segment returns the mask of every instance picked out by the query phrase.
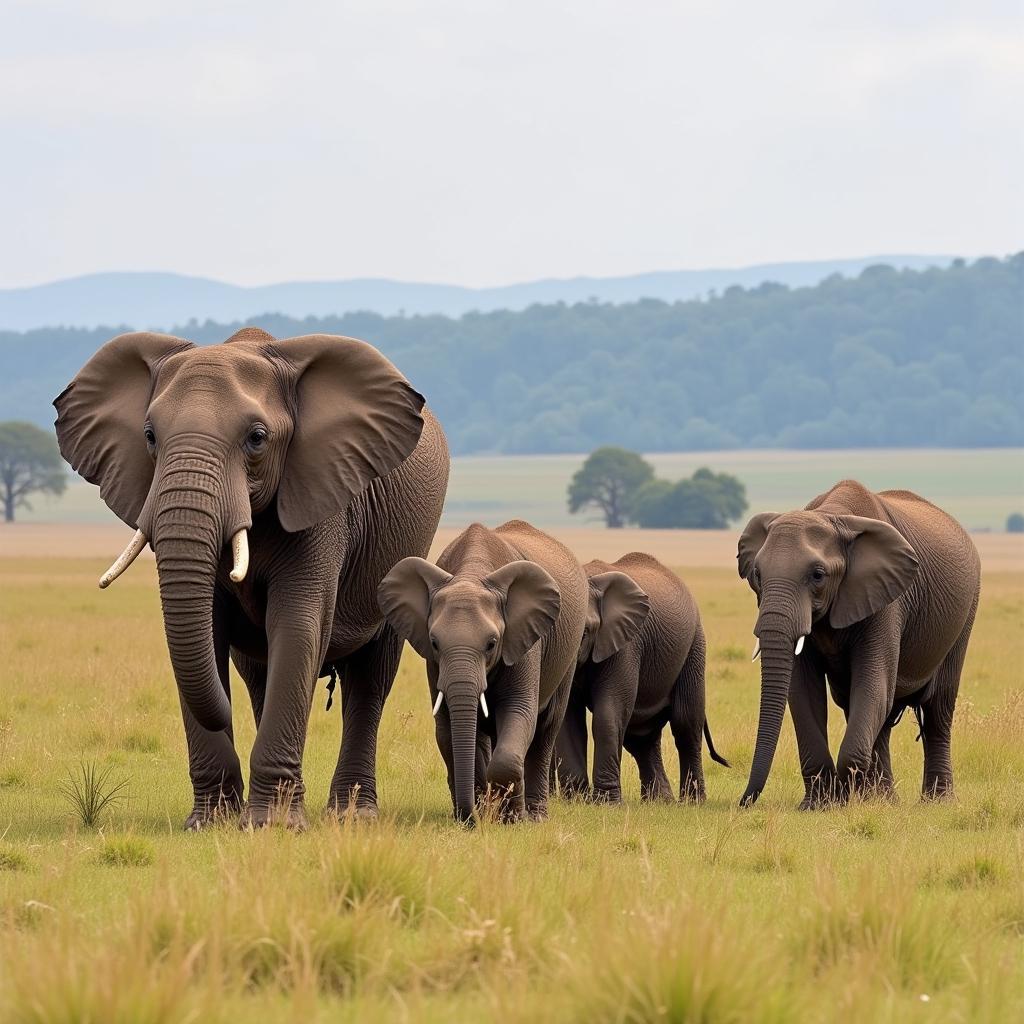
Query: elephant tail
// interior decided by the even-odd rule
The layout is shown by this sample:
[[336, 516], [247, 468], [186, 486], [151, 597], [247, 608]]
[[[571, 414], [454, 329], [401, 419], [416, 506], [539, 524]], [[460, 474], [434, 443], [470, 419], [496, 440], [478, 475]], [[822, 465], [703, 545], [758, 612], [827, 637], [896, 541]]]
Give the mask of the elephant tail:
[[730, 763], [718, 753], [714, 746], [708, 722], [705, 716], [703, 727], [703, 733], [708, 746], [711, 758], [716, 762], [726, 767], [731, 767]]

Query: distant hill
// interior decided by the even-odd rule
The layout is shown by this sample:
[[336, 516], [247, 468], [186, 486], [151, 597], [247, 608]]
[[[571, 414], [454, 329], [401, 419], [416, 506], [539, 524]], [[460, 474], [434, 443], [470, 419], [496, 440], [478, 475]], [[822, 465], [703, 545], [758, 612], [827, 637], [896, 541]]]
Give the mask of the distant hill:
[[664, 271], [623, 277], [552, 279], [492, 288], [475, 289], [449, 285], [401, 282], [384, 279], [284, 283], [248, 288], [209, 279], [166, 273], [98, 273], [25, 288], [0, 289], [0, 330], [24, 331], [45, 326], [163, 328], [193, 320], [236, 321], [270, 313], [299, 318], [338, 315], [357, 310], [389, 315], [436, 314], [458, 316], [471, 311], [520, 310], [537, 303], [600, 301], [624, 304], [649, 297], [669, 302], [690, 300], [733, 285], [753, 287], [769, 280], [792, 287], [811, 286], [836, 273], [854, 277], [868, 266], [882, 262], [897, 268], [919, 269], [950, 264], [952, 257], [933, 255], [892, 255], [854, 259], [770, 264], [733, 269]]
[[[883, 265], [870, 266], [853, 279], [833, 275], [815, 286], [792, 289], [767, 282], [750, 289], [733, 285], [707, 301], [547, 304], [519, 311], [391, 317], [368, 312], [300, 319], [274, 314], [230, 322], [191, 322], [170, 329], [200, 344], [222, 341], [248, 321], [280, 338], [320, 331], [364, 338], [383, 350], [424, 394], [441, 420], [455, 453], [578, 453], [611, 443], [650, 453], [754, 448], [1005, 447], [1024, 446], [1024, 317], [1024, 252], [1007, 259], [956, 260], [948, 269], [899, 270]], [[116, 332], [107, 327], [0, 332], [0, 419], [24, 418], [45, 426], [53, 422], [52, 400], [98, 347]]]

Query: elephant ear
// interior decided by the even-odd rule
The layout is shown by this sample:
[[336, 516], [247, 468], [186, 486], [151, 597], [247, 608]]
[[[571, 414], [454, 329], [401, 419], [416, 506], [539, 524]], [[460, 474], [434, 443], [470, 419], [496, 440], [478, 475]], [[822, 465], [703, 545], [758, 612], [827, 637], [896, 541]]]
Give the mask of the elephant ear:
[[858, 516], [841, 516], [838, 522], [849, 533], [851, 541], [847, 562], [846, 571], [830, 610], [830, 623], [835, 628], [845, 628], [878, 612], [905, 592], [913, 582], [919, 569], [919, 562], [912, 547], [897, 529], [882, 521]]
[[593, 576], [589, 580], [590, 589], [596, 598], [599, 610], [600, 624], [594, 640], [592, 660], [599, 664], [620, 650], [635, 638], [649, 615], [650, 603], [648, 596], [627, 574], [617, 571], [610, 571]]
[[498, 594], [503, 604], [505, 624], [501, 653], [505, 665], [514, 665], [553, 627], [560, 609], [560, 591], [555, 581], [543, 568], [531, 561], [522, 560], [509, 563], [484, 578], [483, 583]]
[[413, 452], [422, 431], [424, 399], [377, 349], [362, 341], [330, 335], [309, 335], [278, 342], [271, 348], [288, 362], [294, 375], [296, 400], [294, 428], [278, 492], [277, 507], [282, 526], [289, 532], [304, 530], [344, 510], [352, 499], [373, 481], [395, 469]]
[[779, 517], [780, 513], [770, 512], [765, 512], [756, 515], [749, 521], [739, 539], [737, 556], [738, 562], [738, 569], [740, 577], [750, 581], [755, 559], [766, 539], [768, 531], [773, 521]]
[[434, 593], [453, 578], [450, 574], [422, 558], [407, 557], [395, 565], [379, 584], [377, 591], [378, 604], [386, 619], [400, 636], [408, 640], [417, 652], [426, 659], [430, 657], [431, 649], [429, 640], [428, 621], [431, 600]]
[[154, 465], [144, 438], [146, 415], [159, 365], [169, 356], [195, 347], [191, 342], [168, 335], [140, 332], [121, 335], [103, 345], [53, 403], [57, 411], [55, 426], [59, 448], [66, 461], [89, 482], [99, 485], [101, 498], [121, 520], [135, 528], [152, 483]]

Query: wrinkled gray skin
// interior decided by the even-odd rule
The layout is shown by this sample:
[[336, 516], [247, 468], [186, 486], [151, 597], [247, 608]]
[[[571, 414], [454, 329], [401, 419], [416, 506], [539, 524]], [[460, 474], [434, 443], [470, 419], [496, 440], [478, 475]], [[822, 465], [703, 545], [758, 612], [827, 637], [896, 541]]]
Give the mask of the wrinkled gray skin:
[[[759, 610], [754, 632], [759, 639], [762, 681], [758, 732], [749, 783], [740, 803], [753, 803], [764, 788], [777, 744], [787, 698], [796, 731], [805, 792], [802, 809], [846, 799], [851, 791], [892, 793], [893, 781], [889, 749], [890, 730], [907, 706], [920, 715], [924, 755], [923, 796], [943, 797], [953, 792], [950, 735], [957, 692], [980, 593], [980, 562], [971, 538], [948, 514], [907, 490], [873, 493], [855, 481], [843, 481], [799, 511], [783, 514], [763, 513], [750, 520], [738, 544], [739, 571], [757, 595]], [[846, 715], [847, 728], [835, 763], [828, 747], [826, 679], [833, 698]], [[806, 637], [799, 657], [793, 652], [800, 637]]]
[[705, 715], [705, 639], [696, 600], [678, 577], [650, 555], [633, 551], [612, 563], [596, 560], [585, 564], [589, 595], [587, 623], [580, 650], [566, 716], [557, 741], [555, 761], [562, 792], [570, 796], [589, 794], [586, 712], [591, 709], [594, 746], [593, 798], [610, 802], [621, 801], [621, 759], [623, 747], [637, 760], [643, 799], [673, 800], [662, 757], [661, 738], [666, 722], [671, 728], [680, 760], [680, 800], [702, 803], [706, 794], [702, 763], [702, 729], [707, 738], [713, 759], [727, 765], [712, 746]]
[[[248, 688], [257, 725], [243, 825], [262, 825], [278, 814], [292, 827], [304, 827], [302, 757], [317, 676], [333, 663], [340, 671], [343, 727], [340, 755], [330, 788], [330, 807], [376, 814], [375, 761], [378, 721], [398, 667], [402, 641], [383, 621], [375, 599], [378, 582], [400, 557], [427, 553], [442, 507], [450, 464], [444, 434], [417, 394], [381, 354], [363, 342], [323, 335], [276, 341], [262, 331], [247, 328], [222, 345], [198, 348], [180, 339], [158, 334], [125, 334], [102, 347], [57, 400], [57, 435], [64, 457], [101, 490], [102, 497], [126, 523], [141, 528], [155, 551], [169, 652], [181, 699], [195, 803], [184, 827], [198, 829], [218, 813], [242, 807], [244, 785], [232, 737], [228, 666], [229, 654]], [[229, 540], [240, 527], [249, 529], [250, 563], [244, 580], [232, 583]]]
[[[500, 799], [500, 813], [505, 820], [546, 818], [551, 757], [564, 712], [586, 616], [587, 584], [581, 567], [568, 548], [523, 521], [513, 520], [493, 530], [474, 523], [446, 548], [434, 565], [416, 557], [404, 560], [381, 582], [378, 599], [389, 622], [426, 660], [431, 702], [442, 696], [436, 716], [436, 739], [446, 765], [456, 818], [471, 820], [479, 792], [488, 786]], [[481, 694], [488, 705], [488, 717], [483, 716]]]

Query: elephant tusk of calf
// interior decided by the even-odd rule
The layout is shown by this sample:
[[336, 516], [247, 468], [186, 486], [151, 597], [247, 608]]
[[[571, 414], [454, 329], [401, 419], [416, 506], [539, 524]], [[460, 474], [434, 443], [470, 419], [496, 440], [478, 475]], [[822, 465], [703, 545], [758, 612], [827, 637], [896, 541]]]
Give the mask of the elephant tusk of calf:
[[438, 691], [436, 699], [434, 704], [432, 713], [434, 717], [436, 717], [441, 707], [443, 700], [443, 691]]
[[804, 646], [805, 636], [800, 636], [796, 643], [794, 652], [795, 656], [799, 656], [802, 651]]
[[249, 552], [247, 536], [247, 532], [243, 527], [232, 538], [233, 567], [230, 573], [230, 578], [233, 582], [238, 583], [244, 580], [247, 573], [249, 561]]
[[482, 712], [486, 719], [489, 715], [488, 707], [485, 696], [482, 691], [480, 694], [480, 704]]
[[752, 662], [757, 660], [761, 652], [759, 638], [756, 641], [751, 660]]
[[122, 574], [141, 552], [146, 545], [147, 539], [144, 533], [140, 530], [136, 530], [135, 534], [123, 552], [101, 577], [99, 581], [99, 589], [105, 589], [118, 577]]

